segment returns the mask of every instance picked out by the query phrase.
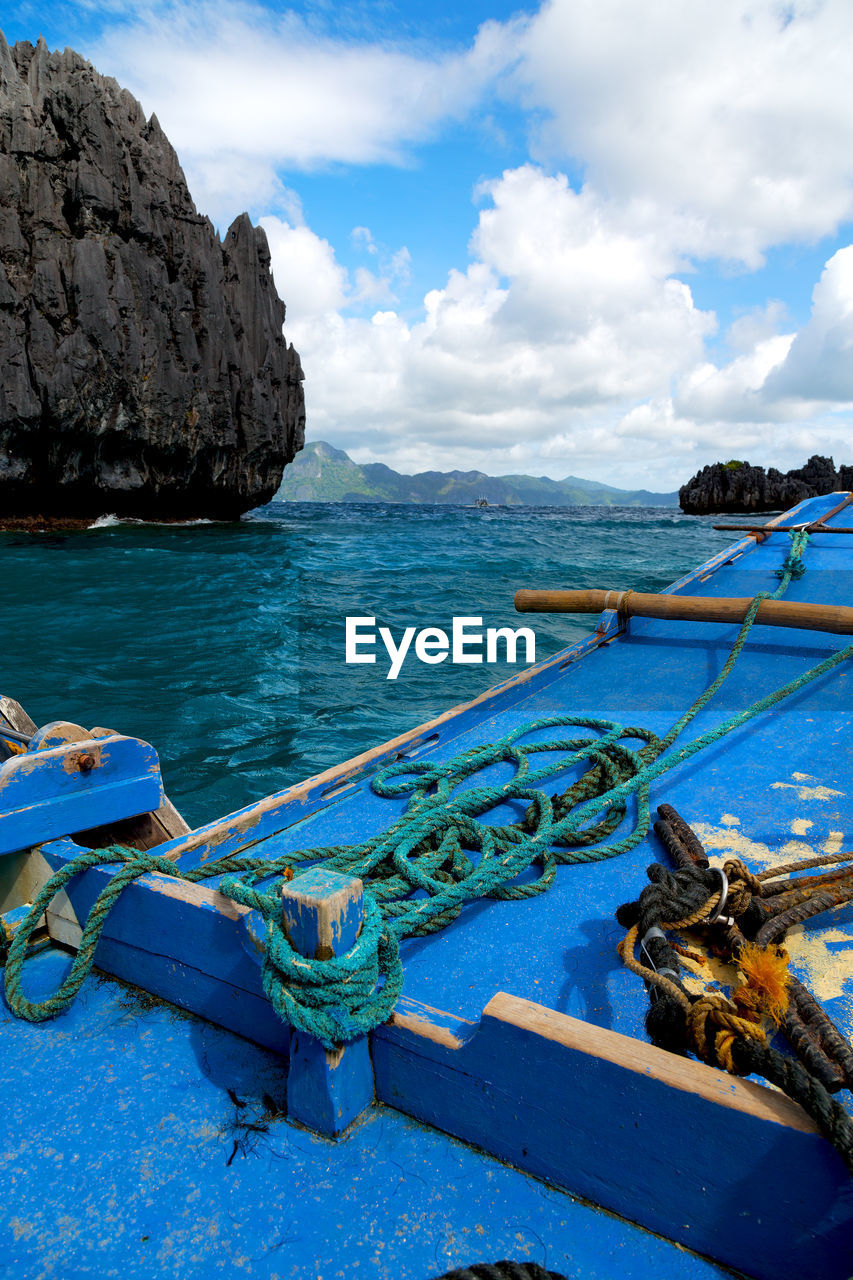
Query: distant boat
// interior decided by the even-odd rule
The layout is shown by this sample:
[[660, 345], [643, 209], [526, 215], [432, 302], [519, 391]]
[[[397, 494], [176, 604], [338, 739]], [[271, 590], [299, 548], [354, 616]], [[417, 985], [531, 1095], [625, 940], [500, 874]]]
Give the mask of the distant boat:
[[478, 508], [487, 508], [491, 505], [488, 500], [483, 494], [477, 497], [474, 505]]

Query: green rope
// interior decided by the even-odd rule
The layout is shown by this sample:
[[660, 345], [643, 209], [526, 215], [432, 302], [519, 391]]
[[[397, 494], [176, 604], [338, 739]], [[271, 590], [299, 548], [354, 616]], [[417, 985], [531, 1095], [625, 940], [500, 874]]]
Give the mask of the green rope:
[[[264, 991], [283, 1020], [319, 1038], [327, 1047], [351, 1041], [388, 1019], [402, 988], [399, 940], [440, 930], [457, 917], [467, 901], [483, 898], [517, 899], [541, 893], [552, 885], [558, 864], [600, 861], [628, 851], [643, 840], [649, 828], [650, 783], [853, 656], [853, 644], [672, 753], [668, 749], [724, 683], [742, 651], [763, 599], [779, 598], [798, 574], [808, 534], [795, 532], [777, 591], [755, 596], [719, 675], [662, 738], [645, 729], [594, 717], [554, 716], [523, 725], [497, 741], [462, 753], [443, 763], [401, 761], [382, 769], [370, 784], [378, 796], [409, 799], [405, 810], [387, 830], [356, 845], [300, 849], [274, 861], [233, 854], [186, 872], [162, 856], [119, 846], [83, 853], [56, 872], [38, 895], [10, 946], [5, 979], [6, 1000], [17, 1015], [37, 1022], [67, 1009], [92, 966], [97, 943], [110, 909], [128, 883], [151, 871], [192, 882], [225, 875], [219, 889], [225, 896], [262, 913], [267, 932], [263, 974]], [[310, 960], [296, 954], [282, 931], [280, 895], [285, 871], [306, 862], [360, 878], [364, 882], [365, 924], [352, 952], [329, 960]], [[118, 869], [93, 903], [71, 971], [57, 990], [42, 1002], [31, 1002], [22, 994], [21, 977], [30, 935], [53, 896], [89, 867], [118, 864]], [[459, 787], [487, 767], [500, 763], [512, 765], [515, 776], [501, 784]], [[564, 794], [549, 798], [542, 786], [550, 777], [582, 765], [586, 771]], [[521, 805], [524, 816], [511, 825], [494, 825], [480, 819], [506, 802]], [[637, 797], [633, 828], [619, 839], [609, 841], [625, 817], [629, 796]], [[554, 729], [565, 732], [547, 741], [523, 742], [524, 737]], [[529, 758], [542, 753], [552, 758], [534, 769]], [[254, 886], [272, 878], [273, 886], [265, 891]], [[627, 744], [631, 739], [646, 744], [637, 750]], [[579, 728], [599, 736], [574, 736]], [[518, 879], [536, 867], [534, 879]]]

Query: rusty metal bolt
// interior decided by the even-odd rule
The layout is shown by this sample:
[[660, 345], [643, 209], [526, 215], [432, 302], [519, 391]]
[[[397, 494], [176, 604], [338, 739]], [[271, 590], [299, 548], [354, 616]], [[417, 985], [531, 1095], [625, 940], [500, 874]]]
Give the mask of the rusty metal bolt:
[[96, 760], [94, 755], [90, 753], [84, 753], [78, 757], [77, 761], [79, 770], [84, 773], [92, 770], [96, 764]]

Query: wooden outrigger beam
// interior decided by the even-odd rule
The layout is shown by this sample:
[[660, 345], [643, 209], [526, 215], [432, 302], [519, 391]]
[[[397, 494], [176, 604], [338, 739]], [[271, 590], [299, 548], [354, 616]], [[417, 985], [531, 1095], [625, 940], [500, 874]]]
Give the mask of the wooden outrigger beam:
[[[594, 589], [579, 590], [519, 590], [515, 596], [515, 609], [520, 612], [567, 613], [599, 613], [611, 609], [625, 617], [635, 616], [670, 620], [739, 623], [743, 621], [754, 599], [699, 597]], [[782, 601], [766, 600], [759, 607], [756, 622], [765, 625], [848, 634], [853, 634], [853, 607]]]
[[723, 531], [743, 531], [753, 533], [765, 534], [781, 532], [800, 532], [804, 530], [810, 534], [817, 533], [846, 534], [853, 534], [853, 527], [848, 526], [840, 527], [832, 527], [820, 522], [811, 525], [805, 524], [764, 525], [748, 524], [713, 524], [712, 529]]

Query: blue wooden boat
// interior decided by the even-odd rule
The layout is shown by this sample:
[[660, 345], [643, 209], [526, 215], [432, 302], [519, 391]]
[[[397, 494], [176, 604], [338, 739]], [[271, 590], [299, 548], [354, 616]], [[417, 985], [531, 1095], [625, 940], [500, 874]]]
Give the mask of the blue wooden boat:
[[[522, 896], [481, 896], [496, 887], [481, 868], [513, 861], [547, 824], [546, 802], [598, 763], [608, 721], [663, 737], [723, 669], [738, 625], [633, 616], [623, 595], [587, 639], [390, 743], [192, 832], [165, 801], [156, 751], [134, 738], [57, 722], [38, 730], [10, 697], [0, 700], [0, 912], [17, 977], [6, 993], [21, 1013], [53, 1000], [74, 953], [86, 959], [95, 900], [127, 879], [100, 929], [93, 962], [73, 1001], [46, 1022], [2, 1012], [3, 1141], [0, 1145], [0, 1257], [10, 1273], [35, 1276], [199, 1275], [435, 1277], [455, 1268], [510, 1258], [564, 1275], [705, 1279], [734, 1271], [763, 1280], [846, 1279], [853, 1271], [853, 1183], [844, 1161], [803, 1108], [773, 1086], [650, 1044], [644, 1025], [650, 999], [643, 980], [621, 963], [616, 908], [639, 897], [648, 864], [668, 862], [658, 835], [643, 832], [643, 788], [607, 800], [615, 830], [555, 868], [545, 855], [514, 879]], [[648, 775], [652, 806], [667, 803], [687, 820], [713, 861], [738, 858], [754, 872], [838, 855], [853, 842], [850, 673], [844, 631], [754, 623], [730, 674], [661, 757], [641, 756], [646, 737], [610, 735]], [[778, 589], [777, 572], [792, 553], [789, 525], [812, 531], [784, 600], [842, 606], [853, 596], [853, 541], [841, 533], [853, 494], [812, 499], [737, 542], [670, 588], [668, 597], [749, 598]], [[285, 1022], [289, 989], [269, 977], [270, 902], [279, 903], [291, 972], [304, 971], [303, 1009], [320, 965], [346, 961], [377, 926], [376, 899], [425, 922], [438, 898], [445, 928], [401, 939], [402, 989], [367, 1034], [322, 1036], [322, 1020]], [[853, 910], [840, 895], [838, 907], [787, 932], [790, 967], [849, 1039]], [[368, 876], [366, 894], [350, 874], [385, 832], [404, 830], [413, 813], [434, 833], [394, 847], [424, 887], [387, 899]], [[463, 830], [476, 819], [516, 832], [454, 875], [441, 869], [448, 799]], [[232, 875], [220, 860], [233, 855], [277, 868], [275, 880]], [[92, 850], [119, 848], [130, 854], [92, 855], [47, 903], [43, 886]], [[337, 1004], [321, 1006], [336, 1028], [361, 1016], [343, 998]], [[696, 983], [716, 989], [731, 976], [710, 962]], [[581, 834], [602, 808], [581, 798]], [[396, 959], [385, 956], [385, 994], [392, 990]], [[639, 970], [656, 969], [647, 939]], [[833, 1096], [850, 1113], [849, 1090]]]

